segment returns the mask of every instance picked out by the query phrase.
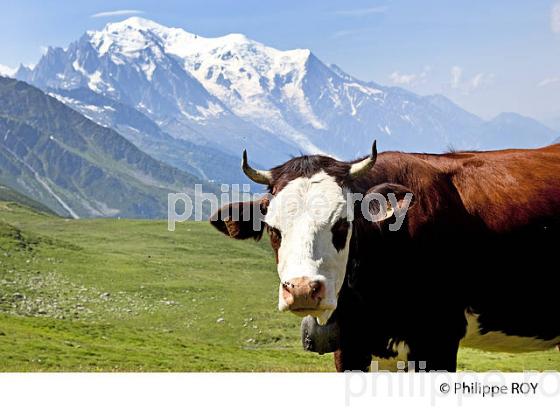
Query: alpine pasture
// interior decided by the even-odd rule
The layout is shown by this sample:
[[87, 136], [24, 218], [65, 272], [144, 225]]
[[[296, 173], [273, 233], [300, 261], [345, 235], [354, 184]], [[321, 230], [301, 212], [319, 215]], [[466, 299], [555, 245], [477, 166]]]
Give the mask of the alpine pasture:
[[[322, 356], [302, 350], [299, 333], [300, 317], [276, 311], [278, 282], [273, 256], [266, 237], [260, 242], [230, 241], [205, 222], [187, 222], [178, 224], [174, 233], [167, 230], [167, 221], [102, 219], [70, 220], [39, 212], [13, 202], [0, 202], [0, 371], [270, 371], [311, 372], [334, 371], [331, 354]], [[511, 371], [560, 369], [560, 354], [556, 351], [521, 354], [489, 353], [471, 349], [460, 349], [459, 369], [479, 371], [494, 370]]]

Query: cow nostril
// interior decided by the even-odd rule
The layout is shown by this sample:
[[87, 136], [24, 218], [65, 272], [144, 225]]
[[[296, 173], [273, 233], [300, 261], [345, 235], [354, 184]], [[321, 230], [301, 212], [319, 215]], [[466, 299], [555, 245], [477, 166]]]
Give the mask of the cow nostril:
[[290, 292], [290, 288], [294, 289], [294, 285], [291, 283], [287, 281], [283, 281], [285, 282], [282, 282], [282, 286], [286, 291]]
[[322, 294], [323, 286], [321, 282], [317, 281], [313, 281], [309, 283], [309, 286], [311, 290], [311, 297], [314, 299], [318, 299], [322, 298]]

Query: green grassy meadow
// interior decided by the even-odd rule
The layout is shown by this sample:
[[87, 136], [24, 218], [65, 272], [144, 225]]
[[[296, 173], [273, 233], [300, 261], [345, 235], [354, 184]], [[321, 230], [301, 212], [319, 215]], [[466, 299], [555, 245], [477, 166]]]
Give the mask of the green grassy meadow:
[[[333, 371], [332, 355], [321, 356], [303, 351], [300, 342], [298, 316], [277, 312], [277, 278], [273, 256], [265, 239], [261, 242], [228, 240], [204, 222], [179, 223], [175, 232], [167, 232], [167, 221], [101, 219], [89, 220], [68, 220], [36, 212], [14, 203], [0, 202], [0, 371]], [[560, 353], [555, 351], [515, 355], [490, 353], [469, 349], [461, 349], [459, 369], [519, 371], [524, 370], [560, 370]]]

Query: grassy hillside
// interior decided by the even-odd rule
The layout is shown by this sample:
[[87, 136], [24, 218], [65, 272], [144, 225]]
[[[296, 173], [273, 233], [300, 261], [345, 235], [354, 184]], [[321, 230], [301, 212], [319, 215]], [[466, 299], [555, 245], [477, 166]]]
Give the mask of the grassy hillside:
[[[277, 280], [273, 258], [267, 243], [229, 241], [205, 223], [195, 222], [180, 224], [175, 232], [167, 232], [165, 221], [113, 220], [68, 220], [39, 214], [15, 204], [0, 203], [0, 371], [333, 371], [331, 355], [320, 356], [302, 351], [299, 342], [299, 320], [296, 316], [276, 312]], [[460, 367], [475, 370], [560, 369], [560, 354], [556, 351], [521, 355], [491, 354], [463, 348], [460, 355]]]
[[17, 203], [22, 204], [37, 211], [41, 213], [46, 213], [52, 215], [56, 215], [53, 211], [44, 205], [6, 186], [0, 185], [0, 201], [5, 202], [13, 202]]

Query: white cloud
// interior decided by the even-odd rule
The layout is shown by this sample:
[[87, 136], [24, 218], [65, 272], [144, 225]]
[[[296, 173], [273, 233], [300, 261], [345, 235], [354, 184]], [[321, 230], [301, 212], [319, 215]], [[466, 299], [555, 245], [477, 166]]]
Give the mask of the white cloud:
[[537, 87], [543, 87], [552, 84], [560, 82], [560, 77], [549, 77], [551, 78], [546, 78], [541, 81], [537, 84]]
[[388, 8], [387, 6], [378, 6], [374, 7], [358, 9], [340, 10], [335, 12], [335, 14], [343, 16], [358, 17], [374, 14], [378, 14], [386, 12]]
[[560, 2], [559, 2], [552, 6], [550, 22], [551, 26], [551, 30], [555, 33], [560, 33]]
[[8, 77], [12, 77], [18, 69], [10, 67], [0, 64], [0, 76]]
[[453, 66], [451, 69], [451, 87], [454, 88], [459, 88], [461, 83], [462, 75], [463, 71], [461, 67], [457, 66]]
[[470, 78], [465, 78], [463, 69], [459, 66], [453, 66], [450, 71], [451, 78], [450, 85], [451, 89], [456, 89], [460, 91], [464, 94], [469, 94], [474, 91], [483, 87], [491, 84], [494, 78], [494, 74], [481, 72], [477, 74]]
[[[340, 16], [355, 17], [361, 17], [369, 15], [385, 13], [388, 9], [388, 6], [377, 6], [368, 8], [354, 9], [338, 10], [333, 13]], [[358, 34], [360, 34], [371, 31], [374, 27], [363, 27], [361, 28], [354, 28], [338, 30], [331, 35], [331, 38], [335, 39], [352, 36]]]
[[479, 73], [473, 77], [470, 81], [470, 84], [473, 89], [476, 89], [480, 87], [484, 82], [487, 78], [485, 74], [483, 73]]
[[140, 10], [130, 9], [125, 9], [121, 10], [117, 10], [101, 12], [94, 14], [89, 17], [94, 18], [100, 18], [107, 17], [122, 16], [131, 15], [144, 14], [144, 11]]
[[417, 78], [417, 74], [401, 74], [397, 71], [394, 71], [389, 77], [389, 78], [394, 84], [403, 85], [409, 85], [414, 82]]
[[492, 84], [494, 80], [494, 76], [495, 77], [493, 73], [479, 73], [473, 77], [469, 82], [470, 91], [485, 87]]
[[393, 84], [399, 85], [403, 85], [407, 86], [412, 87], [416, 86], [418, 84], [425, 83], [428, 75], [431, 70], [431, 66], [425, 66], [422, 72], [418, 74], [414, 73], [407, 74], [396, 71], [390, 74], [389, 79]]
[[331, 38], [335, 39], [352, 36], [365, 33], [371, 31], [372, 27], [367, 27], [369, 28], [361, 28], [353, 29], [341, 30], [334, 32], [331, 36]]

